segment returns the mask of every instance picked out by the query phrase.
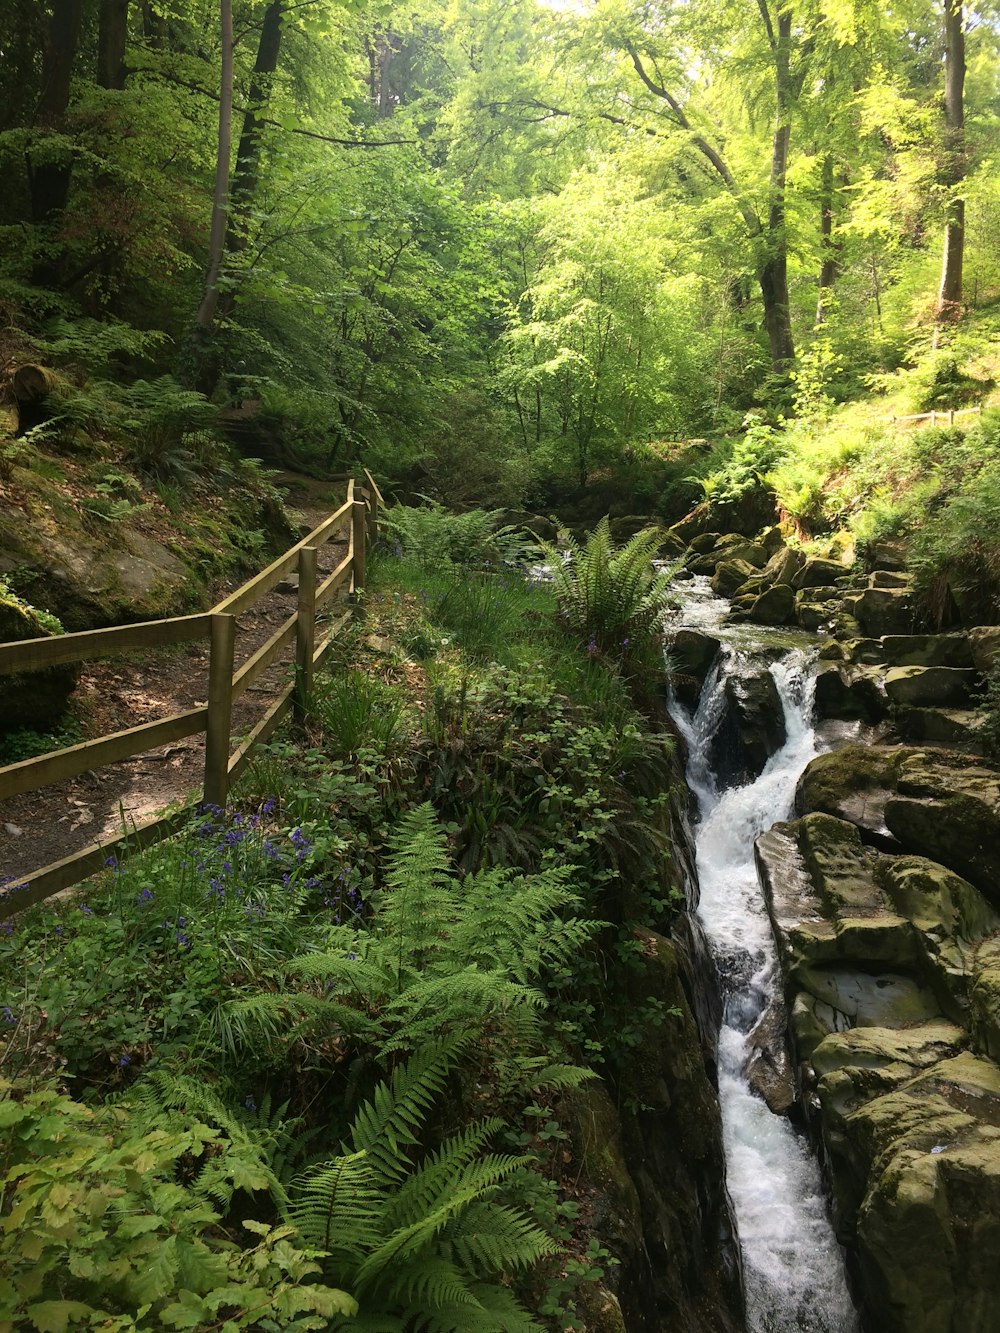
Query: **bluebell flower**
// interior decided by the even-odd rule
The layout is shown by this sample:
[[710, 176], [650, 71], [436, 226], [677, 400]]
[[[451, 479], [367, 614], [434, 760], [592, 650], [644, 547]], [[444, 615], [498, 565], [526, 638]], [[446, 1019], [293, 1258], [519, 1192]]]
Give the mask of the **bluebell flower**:
[[150, 887], [146, 886], [141, 890], [137, 896], [137, 902], [141, 904], [147, 903], [151, 901], [155, 898], [155, 893]]
[[131, 1062], [132, 1056], [126, 1052], [121, 1055], [118, 1061], [118, 1067], [122, 1069], [128, 1066]]
[[261, 809], [263, 815], [268, 816], [273, 813], [277, 803], [276, 798], [270, 796], [263, 804]]
[[244, 1100], [243, 1106], [251, 1113], [256, 1113], [258, 1108], [252, 1097], [248, 1095]]
[[93, 910], [86, 905], [81, 905], [80, 910], [84, 915], [91, 916], [93, 915]]
[[15, 1024], [17, 1019], [10, 1006], [5, 1006], [3, 1013], [3, 1022], [6, 1024]]

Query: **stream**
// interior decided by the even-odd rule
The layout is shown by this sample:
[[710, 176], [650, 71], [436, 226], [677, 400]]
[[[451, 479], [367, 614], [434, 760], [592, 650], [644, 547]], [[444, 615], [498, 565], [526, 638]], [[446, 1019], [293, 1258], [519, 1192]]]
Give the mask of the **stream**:
[[[775, 822], [792, 816], [796, 779], [822, 747], [812, 726], [812, 654], [808, 637], [754, 626], [723, 626], [729, 603], [713, 596], [706, 579], [695, 579], [674, 589], [684, 604], [669, 628], [699, 628], [724, 641], [693, 715], [678, 702], [671, 703], [671, 713], [688, 746], [687, 780], [697, 802], [698, 822], [695, 831], [700, 897], [699, 913], [719, 971], [725, 1013], [719, 1037], [719, 1085], [728, 1188], [733, 1202], [743, 1261], [749, 1333], [858, 1333], [858, 1319], [847, 1288], [842, 1252], [831, 1228], [820, 1170], [807, 1141], [784, 1116], [775, 1115], [752, 1090], [745, 1076], [750, 1033], [781, 983], [770, 924], [754, 867], [753, 840]], [[726, 679], [760, 669], [766, 659], [783, 708], [786, 738], [755, 780], [730, 787], [716, 771], [712, 741], [726, 717]]]

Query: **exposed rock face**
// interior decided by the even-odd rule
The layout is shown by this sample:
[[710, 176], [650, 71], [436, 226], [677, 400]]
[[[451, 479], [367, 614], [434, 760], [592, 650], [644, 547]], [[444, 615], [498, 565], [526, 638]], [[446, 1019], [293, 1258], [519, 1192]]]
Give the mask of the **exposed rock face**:
[[682, 629], [671, 638], [669, 645], [670, 655], [676, 665], [672, 678], [673, 686], [678, 696], [686, 706], [692, 709], [696, 707], [706, 676], [719, 650], [721, 640], [698, 630]]
[[848, 746], [834, 753], [821, 756], [810, 765], [799, 784], [796, 804], [800, 812], [823, 811], [856, 823], [864, 836], [878, 844], [893, 843], [934, 859], [970, 880], [992, 901], [1000, 905], [1000, 769], [983, 760], [938, 748]]
[[803, 1102], [819, 1136], [831, 1180], [838, 1235], [850, 1248], [872, 1329], [894, 1333], [996, 1333], [1000, 1302], [1000, 1075], [1000, 876], [1000, 771], [950, 752], [919, 749], [851, 746], [813, 761], [799, 785], [802, 819], [772, 829], [757, 842], [757, 862], [779, 948]]
[[[29, 673], [18, 673], [0, 676], [0, 732], [24, 728], [48, 729], [64, 710], [78, 678], [79, 668], [74, 665], [60, 665]], [[14, 597], [4, 594], [0, 586], [0, 643], [48, 636], [51, 631], [37, 613]]]
[[[638, 1011], [652, 1001], [669, 1006], [656, 1040], [646, 1037], [621, 1075], [621, 1095], [639, 1109], [625, 1117], [623, 1133], [624, 1154], [639, 1197], [648, 1270], [656, 1305], [639, 1310], [624, 1290], [620, 1293], [629, 1329], [671, 1329], [681, 1333], [735, 1333], [740, 1324], [739, 1266], [725, 1186], [718, 1101], [707, 1074], [696, 1028], [681, 979], [681, 969], [672, 942], [650, 930], [639, 930], [644, 959], [633, 977], [629, 999]], [[701, 1301], [692, 1301], [691, 1292], [702, 1292]]]

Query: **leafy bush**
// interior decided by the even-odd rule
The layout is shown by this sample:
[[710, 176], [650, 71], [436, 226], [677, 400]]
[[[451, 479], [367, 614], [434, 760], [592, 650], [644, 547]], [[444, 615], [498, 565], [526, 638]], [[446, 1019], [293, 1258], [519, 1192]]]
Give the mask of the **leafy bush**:
[[916, 577], [917, 587], [930, 614], [940, 624], [946, 620], [954, 602], [966, 623], [993, 623], [1000, 614], [1000, 460], [991, 460], [978, 471], [968, 476], [957, 491], [931, 515], [914, 536], [911, 545], [911, 561]]
[[498, 523], [504, 511], [475, 509], [454, 514], [432, 500], [419, 507], [397, 505], [386, 511], [384, 518], [385, 530], [398, 546], [400, 555], [416, 561], [426, 569], [434, 569], [447, 564], [485, 565], [500, 562], [518, 563], [533, 558], [537, 544], [520, 529]]
[[786, 448], [780, 427], [772, 425], [753, 414], [747, 414], [744, 435], [735, 442], [727, 459], [720, 469], [699, 479], [706, 497], [715, 503], [725, 503], [740, 499], [743, 495], [764, 483], [783, 455]]
[[358, 1305], [346, 1292], [316, 1283], [320, 1270], [310, 1251], [299, 1248], [294, 1229], [248, 1221], [243, 1224], [258, 1242], [244, 1249], [230, 1241], [219, 1227], [221, 1215], [210, 1193], [191, 1179], [193, 1165], [211, 1163], [210, 1181], [228, 1197], [236, 1184], [249, 1191], [267, 1189], [270, 1177], [219, 1131], [194, 1121], [183, 1130], [141, 1128], [124, 1108], [89, 1109], [47, 1085], [32, 1089], [0, 1078], [0, 1170], [5, 1184], [0, 1231], [0, 1310], [10, 1326], [61, 1333], [68, 1329], [148, 1330], [225, 1328], [251, 1329], [300, 1330], [328, 1328], [330, 1318], [355, 1314]]

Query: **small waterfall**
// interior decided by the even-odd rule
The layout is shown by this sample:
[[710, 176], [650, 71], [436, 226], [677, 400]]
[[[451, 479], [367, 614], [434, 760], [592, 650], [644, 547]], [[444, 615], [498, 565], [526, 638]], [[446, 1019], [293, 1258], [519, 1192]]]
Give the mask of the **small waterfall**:
[[[791, 816], [796, 782], [804, 767], [819, 752], [811, 723], [812, 681], [809, 652], [791, 647], [770, 667], [784, 711], [786, 739], [755, 781], [719, 792], [711, 767], [711, 739], [726, 709], [725, 680], [732, 671], [745, 670], [749, 648], [744, 638], [737, 646], [726, 642], [702, 690], [699, 706], [693, 718], [678, 704], [670, 710], [689, 747], [688, 780], [699, 806], [700, 822], [695, 835], [701, 896], [699, 912], [719, 969], [724, 999], [724, 1022], [719, 1038], [719, 1085], [729, 1192], [733, 1201], [743, 1256], [749, 1333], [857, 1333], [858, 1320], [847, 1289], [842, 1255], [829, 1222], [821, 1174], [808, 1144], [787, 1118], [774, 1114], [752, 1090], [745, 1076], [749, 1036], [780, 982], [772, 933], [753, 861], [753, 840], [775, 822]], [[714, 628], [728, 607], [696, 587], [697, 625]]]

